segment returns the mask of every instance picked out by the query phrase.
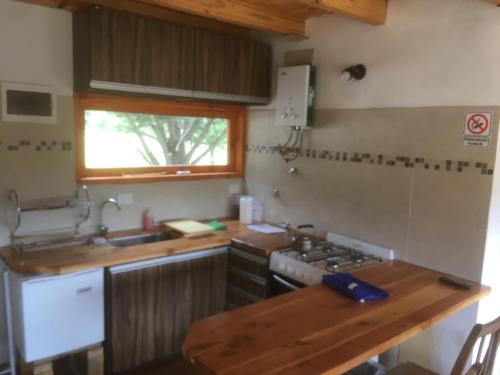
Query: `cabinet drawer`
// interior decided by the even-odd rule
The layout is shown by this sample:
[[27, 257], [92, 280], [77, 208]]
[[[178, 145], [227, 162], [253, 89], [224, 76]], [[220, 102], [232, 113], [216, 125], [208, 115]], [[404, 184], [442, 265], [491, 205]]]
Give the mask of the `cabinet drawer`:
[[237, 287], [231, 285], [228, 287], [227, 304], [228, 308], [231, 309], [247, 305], [258, 302], [263, 300], [263, 298], [258, 297], [251, 294]]
[[250, 273], [246, 272], [234, 267], [230, 266], [229, 271], [229, 284], [233, 285], [239, 288], [256, 296], [264, 298], [268, 298], [268, 289], [269, 285], [267, 279]]
[[229, 253], [229, 265], [240, 270], [253, 274], [266, 279], [269, 277], [269, 262], [268, 258], [260, 257], [250, 253], [234, 248], [230, 248]]

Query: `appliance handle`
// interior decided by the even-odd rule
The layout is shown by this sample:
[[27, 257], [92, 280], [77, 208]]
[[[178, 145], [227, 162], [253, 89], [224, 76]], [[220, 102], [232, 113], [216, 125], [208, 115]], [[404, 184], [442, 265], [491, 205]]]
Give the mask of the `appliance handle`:
[[301, 288], [283, 279], [275, 274], [272, 275], [272, 276], [275, 281], [286, 288], [294, 291], [297, 290], [301, 289]]
[[314, 229], [314, 225], [312, 224], [301, 224], [303, 225], [299, 225], [298, 224], [297, 229], [301, 229], [308, 228]]

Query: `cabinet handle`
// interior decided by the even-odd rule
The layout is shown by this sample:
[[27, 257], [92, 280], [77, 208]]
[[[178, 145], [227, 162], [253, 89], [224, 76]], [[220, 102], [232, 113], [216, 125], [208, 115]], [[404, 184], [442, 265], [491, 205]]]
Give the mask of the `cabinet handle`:
[[235, 274], [243, 278], [254, 282], [263, 286], [267, 285], [267, 280], [264, 278], [260, 276], [239, 269], [231, 266], [229, 270], [230, 272]]
[[230, 249], [230, 253], [250, 261], [263, 265], [267, 266], [268, 262], [268, 258], [262, 258], [246, 252], [232, 247]]
[[274, 274], [272, 276], [273, 278], [276, 282], [290, 290], [295, 291], [301, 289], [301, 288], [286, 281], [278, 276]]
[[218, 248], [208, 249], [196, 251], [180, 254], [167, 256], [159, 258], [132, 263], [110, 267], [107, 271], [112, 275], [130, 271], [140, 270], [172, 263], [185, 261], [197, 259], [225, 253], [227, 252], [227, 248], [225, 247]]

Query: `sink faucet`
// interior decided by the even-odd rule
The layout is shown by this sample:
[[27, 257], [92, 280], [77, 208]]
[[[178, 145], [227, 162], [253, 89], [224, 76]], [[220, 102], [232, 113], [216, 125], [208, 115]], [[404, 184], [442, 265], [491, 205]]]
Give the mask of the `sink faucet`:
[[110, 198], [109, 198], [102, 203], [100, 207], [99, 214], [99, 221], [98, 230], [99, 236], [104, 237], [107, 233], [109, 228], [103, 224], [103, 209], [104, 209], [106, 205], [110, 204], [115, 206], [120, 212], [121, 208], [121, 207], [119, 203], [116, 199]]

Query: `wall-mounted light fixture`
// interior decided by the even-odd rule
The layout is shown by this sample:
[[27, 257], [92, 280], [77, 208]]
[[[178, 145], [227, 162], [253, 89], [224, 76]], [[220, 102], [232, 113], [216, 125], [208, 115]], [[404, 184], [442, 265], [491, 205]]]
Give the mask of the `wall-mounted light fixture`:
[[366, 67], [361, 64], [357, 64], [359, 65], [354, 65], [347, 68], [343, 70], [340, 76], [341, 79], [347, 81], [356, 81], [360, 80], [364, 78], [366, 74]]

